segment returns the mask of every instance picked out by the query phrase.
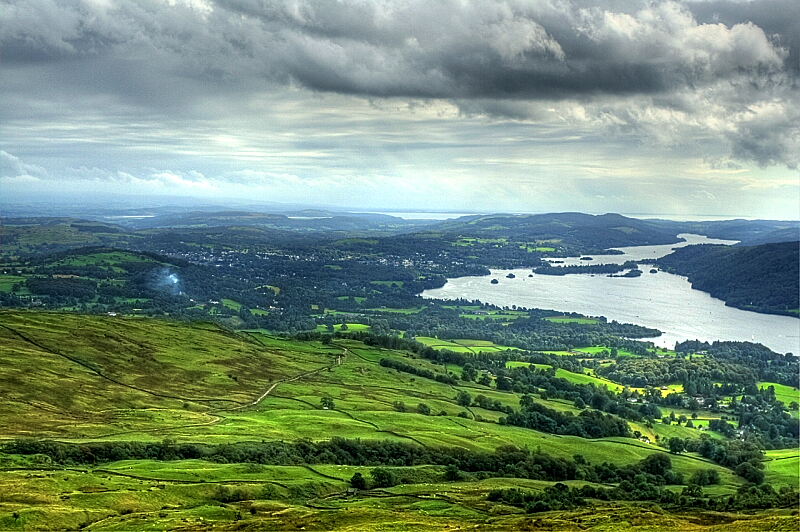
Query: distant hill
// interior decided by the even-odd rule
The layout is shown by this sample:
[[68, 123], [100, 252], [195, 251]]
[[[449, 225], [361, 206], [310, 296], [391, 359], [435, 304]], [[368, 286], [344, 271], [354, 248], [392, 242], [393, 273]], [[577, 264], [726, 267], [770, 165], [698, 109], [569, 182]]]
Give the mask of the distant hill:
[[407, 220], [397, 217], [379, 214], [365, 213], [348, 213], [318, 210], [302, 210], [283, 213], [270, 213], [247, 211], [221, 210], [223, 211], [197, 211], [163, 214], [150, 217], [126, 219], [125, 224], [133, 229], [170, 228], [239, 227], [257, 227], [287, 231], [306, 232], [378, 231], [392, 232], [412, 229], [432, 222], [428, 220]]
[[714, 221], [681, 222], [666, 220], [654, 220], [644, 220], [655, 227], [679, 233], [688, 233], [701, 234], [713, 238], [741, 241], [739, 245], [744, 246], [800, 240], [800, 222], [796, 221], [770, 220], [753, 220], [737, 219]]
[[513, 240], [540, 241], [552, 240], [585, 248], [599, 250], [611, 247], [642, 245], [668, 244], [677, 242], [676, 231], [668, 227], [663, 228], [639, 219], [630, 218], [617, 214], [592, 215], [574, 212], [531, 215], [509, 215], [505, 214], [464, 217], [435, 225], [430, 229], [450, 234], [482, 238], [507, 238]]
[[657, 264], [665, 270], [687, 276], [694, 287], [725, 301], [730, 306], [753, 311], [797, 316], [800, 305], [800, 289], [798, 285], [800, 274], [798, 263], [800, 259], [800, 242], [773, 243], [747, 247], [710, 245], [700, 245], [681, 248], [658, 260]]

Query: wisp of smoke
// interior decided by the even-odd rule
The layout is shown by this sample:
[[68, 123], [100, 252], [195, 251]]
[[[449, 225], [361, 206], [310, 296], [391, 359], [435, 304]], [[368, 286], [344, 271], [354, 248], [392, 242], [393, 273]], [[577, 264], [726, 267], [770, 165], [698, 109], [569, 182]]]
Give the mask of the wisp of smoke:
[[183, 292], [181, 286], [181, 280], [177, 273], [173, 272], [168, 268], [163, 268], [155, 274], [151, 287], [157, 290], [165, 291], [173, 295], [181, 295]]

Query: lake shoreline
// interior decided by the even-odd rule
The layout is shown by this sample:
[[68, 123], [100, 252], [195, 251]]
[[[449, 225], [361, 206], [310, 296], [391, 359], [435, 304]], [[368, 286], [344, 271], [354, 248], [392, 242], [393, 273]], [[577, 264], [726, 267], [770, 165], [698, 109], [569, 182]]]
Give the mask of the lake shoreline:
[[[646, 273], [635, 278], [611, 277], [600, 274], [571, 274], [560, 276], [531, 274], [531, 269], [491, 269], [488, 275], [451, 278], [441, 287], [422, 292], [422, 298], [478, 300], [503, 307], [513, 305], [564, 312], [575, 312], [589, 316], [602, 316], [611, 321], [635, 324], [663, 331], [661, 337], [646, 339], [661, 347], [673, 348], [675, 342], [687, 340], [716, 341], [743, 341], [761, 343], [777, 352], [800, 354], [800, 319], [793, 316], [756, 312], [731, 306], [705, 292], [693, 288], [687, 278], [660, 270], [656, 274]], [[625, 254], [603, 257], [629, 261], [632, 256], [654, 252], [651, 246], [624, 248]], [[663, 246], [662, 253], [669, 252], [670, 246]], [[499, 279], [497, 284], [489, 283], [492, 278]], [[698, 234], [694, 240], [704, 240]], [[507, 278], [507, 274], [513, 274], [515, 278]]]

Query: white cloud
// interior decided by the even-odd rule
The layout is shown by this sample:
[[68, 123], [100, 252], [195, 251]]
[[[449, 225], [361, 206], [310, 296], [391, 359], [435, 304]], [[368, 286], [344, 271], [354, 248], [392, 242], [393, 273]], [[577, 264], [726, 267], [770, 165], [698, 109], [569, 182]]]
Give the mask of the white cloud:
[[45, 169], [39, 166], [27, 164], [17, 157], [5, 151], [0, 150], [0, 178], [5, 180], [26, 181], [38, 181], [39, 179], [48, 177]]

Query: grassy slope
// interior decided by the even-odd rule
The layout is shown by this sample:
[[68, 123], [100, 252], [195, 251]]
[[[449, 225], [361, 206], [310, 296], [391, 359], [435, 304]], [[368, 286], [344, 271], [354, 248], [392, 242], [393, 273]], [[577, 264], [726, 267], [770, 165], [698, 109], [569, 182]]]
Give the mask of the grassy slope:
[[765, 459], [765, 470], [767, 482], [773, 485], [783, 485], [798, 486], [798, 478], [800, 475], [800, 449], [783, 449], [777, 450], [767, 451]]
[[[0, 437], [34, 434], [69, 440], [127, 439], [223, 442], [244, 440], [348, 437], [372, 438], [489, 450], [501, 445], [523, 445], [566, 458], [582, 453], [588, 460], [630, 464], [662, 449], [630, 439], [612, 438], [592, 441], [456, 417], [464, 409], [453, 400], [460, 389], [516, 406], [519, 397], [475, 384], [454, 387], [379, 366], [382, 357], [399, 357], [410, 363], [442, 371], [441, 367], [399, 352], [375, 348], [344, 340], [334, 347], [312, 342], [296, 342], [261, 334], [237, 334], [209, 325], [126, 318], [74, 316], [54, 313], [0, 312], [0, 381], [9, 398], [0, 405]], [[281, 511], [283, 526], [295, 519], [304, 526], [343, 526], [343, 516], [317, 512], [293, 502], [340, 492], [355, 468], [336, 466], [247, 468], [241, 464], [221, 465], [188, 460], [177, 464], [131, 461], [102, 466], [103, 471], [83, 472], [13, 471], [0, 473], [0, 528], [39, 527], [55, 522], [67, 527], [104, 518], [96, 527], [139, 528], [146, 521], [157, 528], [206, 521], [230, 521], [238, 511], [265, 524]], [[387, 499], [365, 496], [356, 500], [325, 499], [319, 505], [347, 508], [355, 530], [369, 523], [411, 522], [423, 518], [438, 528], [486, 516], [485, 492], [492, 481], [435, 485], [433, 469], [419, 477], [427, 483], [395, 488], [391, 491], [416, 490], [420, 493], [379, 494]], [[693, 456], [673, 456], [674, 467], [687, 475], [700, 468], [718, 468], [723, 478], [722, 494], [736, 488], [740, 481], [728, 471]], [[247, 496], [258, 501], [223, 505], [213, 499], [214, 483], [230, 483], [254, 491]], [[391, 404], [400, 399], [413, 409], [422, 401], [445, 417], [396, 412]], [[278, 381], [275, 390], [256, 406], [232, 410], [253, 400]], [[497, 419], [497, 413], [471, 407], [469, 416]], [[335, 410], [320, 410], [321, 396], [333, 397]], [[453, 495], [432, 502], [433, 493], [459, 492]], [[510, 524], [514, 513], [494, 518]], [[9, 518], [12, 510], [22, 512], [20, 521]], [[526, 481], [494, 481], [517, 486]], [[341, 365], [335, 359], [347, 349]]]
[[516, 348], [509, 346], [502, 346], [486, 340], [462, 339], [445, 340], [436, 338], [420, 336], [415, 338], [416, 341], [439, 350], [445, 349], [456, 352], [467, 353], [494, 352], [508, 350], [515, 350]]
[[771, 382], [759, 382], [758, 384], [759, 388], [764, 389], [768, 388], [770, 385], [774, 387], [777, 400], [782, 402], [787, 405], [793, 402], [797, 402], [800, 403], [800, 389], [793, 387]]

